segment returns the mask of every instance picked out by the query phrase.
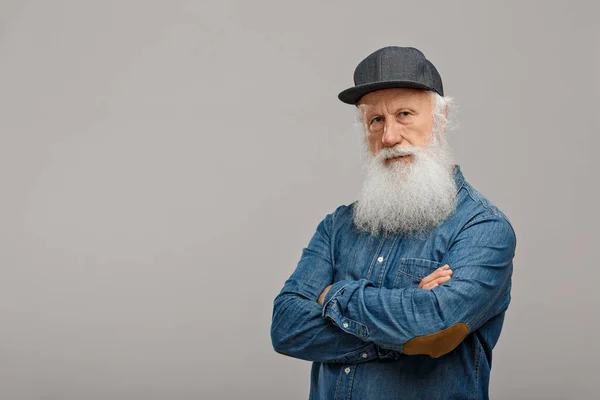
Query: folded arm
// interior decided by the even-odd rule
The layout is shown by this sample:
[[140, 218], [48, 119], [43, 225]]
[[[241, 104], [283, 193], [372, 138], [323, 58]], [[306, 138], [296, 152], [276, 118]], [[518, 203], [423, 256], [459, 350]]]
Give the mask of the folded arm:
[[512, 273], [512, 261], [516, 244], [514, 232], [507, 220], [500, 216], [493, 215], [470, 222], [460, 233], [442, 260], [442, 264], [449, 264], [453, 271], [452, 279], [431, 290], [416, 288], [389, 289], [376, 287], [372, 282], [364, 279], [356, 281], [341, 281], [334, 283], [324, 299], [322, 315], [332, 321], [345, 332], [352, 334], [363, 340], [370, 340], [384, 348], [399, 351], [405, 354], [427, 354], [433, 357], [438, 357], [451, 351], [470, 333], [474, 331], [491, 318], [506, 309], [510, 300], [510, 280]]
[[316, 302], [324, 288], [333, 282], [334, 274], [330, 236], [333, 215], [329, 214], [319, 225], [307, 248], [303, 250], [302, 256], [295, 270], [275, 299], [271, 327], [271, 339], [275, 351], [293, 357], [311, 361], [324, 362], [356, 363], [368, 361], [377, 358], [377, 348], [373, 343], [365, 341], [354, 335], [342, 331], [328, 320], [322, 317], [322, 307]]

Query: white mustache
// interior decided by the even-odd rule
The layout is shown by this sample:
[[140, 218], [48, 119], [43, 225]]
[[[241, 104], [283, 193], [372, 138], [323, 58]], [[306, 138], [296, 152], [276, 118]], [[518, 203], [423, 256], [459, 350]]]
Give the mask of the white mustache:
[[413, 146], [398, 146], [394, 147], [383, 148], [376, 156], [379, 161], [383, 161], [389, 159], [401, 156], [413, 155], [419, 152], [421, 150], [417, 147]]

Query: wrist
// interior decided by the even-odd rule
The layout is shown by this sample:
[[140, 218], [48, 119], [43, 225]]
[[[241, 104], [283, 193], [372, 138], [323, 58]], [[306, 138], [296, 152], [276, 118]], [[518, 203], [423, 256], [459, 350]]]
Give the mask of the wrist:
[[318, 304], [321, 306], [323, 306], [324, 300], [326, 296], [330, 289], [331, 289], [332, 285], [328, 285], [323, 291], [317, 300]]

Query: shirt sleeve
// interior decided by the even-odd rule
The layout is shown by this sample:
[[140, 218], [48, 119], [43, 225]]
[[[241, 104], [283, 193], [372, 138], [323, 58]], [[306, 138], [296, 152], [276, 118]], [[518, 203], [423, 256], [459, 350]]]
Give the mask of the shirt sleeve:
[[425, 354], [438, 358], [456, 348], [468, 334], [478, 329], [488, 320], [505, 310], [510, 302], [510, 292], [516, 237], [510, 223], [502, 216], [494, 214], [472, 221], [463, 228], [443, 258], [442, 264], [449, 264], [454, 274], [449, 281], [431, 290], [412, 288], [389, 289], [376, 287], [374, 283], [364, 279], [356, 281], [340, 281], [335, 283], [325, 298], [322, 315], [331, 320], [343, 330], [364, 340], [370, 340], [382, 347], [408, 354]]
[[296, 268], [274, 301], [271, 329], [271, 339], [275, 351], [293, 357], [311, 361], [324, 362], [357, 363], [368, 361], [377, 358], [377, 347], [371, 342], [364, 341], [356, 336], [340, 330], [328, 320], [322, 317], [322, 308], [317, 302], [319, 296], [326, 287], [333, 283], [334, 275], [331, 241], [331, 234], [333, 215], [329, 214], [319, 225], [308, 246], [303, 250], [301, 258]]

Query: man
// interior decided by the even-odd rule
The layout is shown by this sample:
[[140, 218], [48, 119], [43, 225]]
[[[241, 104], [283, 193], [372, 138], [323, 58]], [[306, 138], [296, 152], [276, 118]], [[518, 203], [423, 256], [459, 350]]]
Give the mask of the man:
[[445, 135], [449, 106], [438, 70], [415, 48], [385, 47], [369, 55], [357, 67], [354, 74], [355, 85], [339, 94], [340, 101], [356, 105], [364, 126], [368, 161], [366, 178], [358, 200], [349, 206], [341, 206], [323, 219], [302, 255], [297, 267], [275, 300], [271, 330], [272, 343], [277, 352], [312, 362], [310, 399], [487, 399], [493, 348], [498, 340], [510, 298], [512, 267], [516, 238], [510, 223], [502, 212], [466, 182], [458, 165], [454, 166]]

